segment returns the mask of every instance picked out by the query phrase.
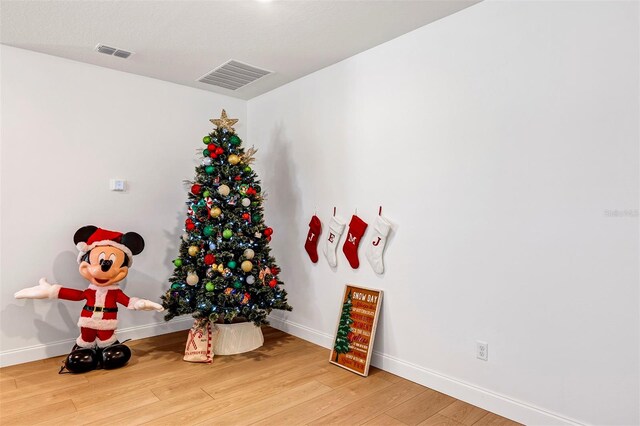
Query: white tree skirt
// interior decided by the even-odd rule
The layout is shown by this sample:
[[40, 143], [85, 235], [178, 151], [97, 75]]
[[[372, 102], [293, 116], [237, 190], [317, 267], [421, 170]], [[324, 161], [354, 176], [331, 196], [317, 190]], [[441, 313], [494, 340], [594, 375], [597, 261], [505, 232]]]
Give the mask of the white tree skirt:
[[260, 327], [255, 326], [252, 322], [243, 322], [245, 323], [223, 324], [214, 324], [213, 349], [214, 356], [221, 355], [230, 355], [252, 351], [262, 346], [264, 342], [264, 338]]

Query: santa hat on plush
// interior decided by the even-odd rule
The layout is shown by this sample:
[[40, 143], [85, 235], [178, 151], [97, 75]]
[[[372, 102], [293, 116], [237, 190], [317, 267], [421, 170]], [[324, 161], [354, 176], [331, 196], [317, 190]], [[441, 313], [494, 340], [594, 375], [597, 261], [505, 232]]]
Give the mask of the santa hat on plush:
[[127, 267], [131, 267], [133, 260], [133, 256], [139, 254], [144, 248], [144, 240], [140, 235], [134, 232], [121, 233], [100, 228], [92, 225], [81, 227], [74, 235], [74, 242], [79, 252], [77, 260], [80, 264], [84, 255], [94, 248], [100, 246], [110, 246], [115, 247], [123, 251], [128, 257]]

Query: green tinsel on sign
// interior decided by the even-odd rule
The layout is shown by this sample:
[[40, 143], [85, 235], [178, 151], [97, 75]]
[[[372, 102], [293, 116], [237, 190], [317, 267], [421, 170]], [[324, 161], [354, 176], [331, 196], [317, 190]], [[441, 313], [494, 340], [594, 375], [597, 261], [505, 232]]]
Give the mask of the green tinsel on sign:
[[336, 353], [335, 361], [337, 362], [339, 355], [349, 352], [349, 345], [348, 334], [350, 333], [353, 320], [351, 317], [352, 301], [351, 291], [349, 291], [347, 299], [343, 305], [335, 342], [334, 349]]

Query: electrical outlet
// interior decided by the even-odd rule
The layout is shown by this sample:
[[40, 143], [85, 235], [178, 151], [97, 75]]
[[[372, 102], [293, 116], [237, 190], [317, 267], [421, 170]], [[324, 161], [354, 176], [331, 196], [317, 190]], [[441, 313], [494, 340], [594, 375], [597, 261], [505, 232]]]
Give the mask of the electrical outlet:
[[481, 360], [488, 361], [488, 343], [479, 341], [477, 341], [476, 344], [476, 357]]

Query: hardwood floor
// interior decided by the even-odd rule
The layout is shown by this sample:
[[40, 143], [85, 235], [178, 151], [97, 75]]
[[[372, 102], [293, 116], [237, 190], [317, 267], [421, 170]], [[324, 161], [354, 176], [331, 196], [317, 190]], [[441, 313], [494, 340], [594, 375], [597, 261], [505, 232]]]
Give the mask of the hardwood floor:
[[307, 425], [337, 424], [342, 425], [517, 425], [509, 420], [373, 367], [368, 378], [364, 378], [328, 363], [328, 350], [271, 328], [264, 327], [265, 345], [252, 353], [229, 356], [216, 356], [211, 365], [182, 362], [182, 356], [186, 339], [186, 331], [129, 342], [134, 356], [127, 366], [117, 370], [98, 370], [78, 375], [66, 374], [58, 375], [63, 356], [0, 369], [0, 425], [66, 424], [86, 424], [93, 423], [121, 425], [137, 424], [188, 425]]

